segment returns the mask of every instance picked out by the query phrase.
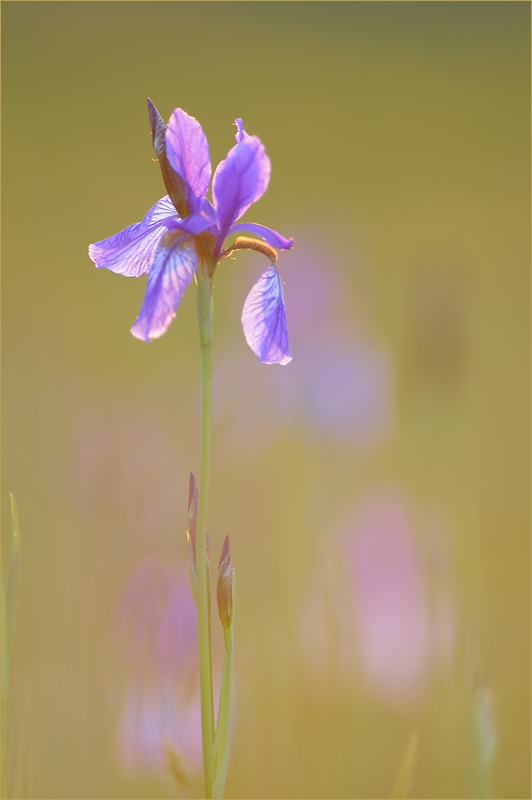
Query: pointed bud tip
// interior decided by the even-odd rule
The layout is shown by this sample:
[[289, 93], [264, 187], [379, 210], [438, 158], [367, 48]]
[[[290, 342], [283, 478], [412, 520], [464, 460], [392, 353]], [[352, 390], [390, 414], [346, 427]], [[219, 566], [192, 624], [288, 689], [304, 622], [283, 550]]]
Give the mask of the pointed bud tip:
[[190, 472], [188, 499], [188, 513], [187, 511], [188, 523], [187, 539], [189, 546], [189, 557], [192, 559], [194, 571], [196, 567], [196, 538], [199, 496], [198, 489], [193, 472]]
[[165, 156], [165, 142], [166, 126], [161, 116], [150, 98], [147, 98], [149, 118], [153, 145], [155, 152], [159, 160]]
[[230, 536], [226, 535], [222, 547], [220, 562], [220, 568], [222, 564], [226, 562], [230, 563], [231, 558], [230, 553], [230, 548], [229, 537]]
[[193, 472], [190, 472], [188, 498], [188, 520], [191, 538], [193, 539], [195, 548], [196, 529], [198, 513], [199, 493], [197, 484]]

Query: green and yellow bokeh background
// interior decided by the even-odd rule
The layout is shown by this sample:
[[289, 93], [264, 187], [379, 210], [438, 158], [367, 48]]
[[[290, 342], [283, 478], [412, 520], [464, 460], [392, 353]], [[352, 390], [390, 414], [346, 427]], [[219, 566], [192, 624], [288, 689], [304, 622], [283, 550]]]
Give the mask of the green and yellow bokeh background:
[[[166, 797], [183, 790], [156, 775], [124, 776], [113, 751], [119, 693], [112, 619], [126, 580], [139, 560], [150, 556], [184, 563], [188, 469], [199, 470], [199, 370], [194, 291], [190, 288], [167, 335], [148, 347], [128, 333], [140, 307], [145, 279], [127, 279], [93, 267], [86, 246], [140, 219], [165, 192], [148, 135], [147, 95], [166, 119], [178, 105], [202, 122], [215, 166], [232, 145], [235, 116], [262, 138], [273, 164], [269, 192], [245, 217], [295, 237], [294, 252], [280, 257], [290, 327], [305, 280], [305, 268], [341, 294], [342, 324], [330, 303], [330, 330], [347, 330], [345, 347], [364, 341], [386, 355], [386, 423], [377, 437], [351, 436], [348, 412], [344, 437], [297, 408], [284, 418], [283, 395], [302, 398], [314, 379], [311, 342], [321, 343], [311, 313], [293, 325], [291, 365], [261, 367], [243, 341], [239, 311], [263, 264], [245, 253], [219, 267], [215, 298], [215, 364], [226, 365], [214, 383], [215, 416], [209, 531], [215, 557], [229, 532], [237, 578], [234, 733], [227, 797], [387, 797], [412, 730], [420, 737], [410, 791], [412, 797], [472, 797], [475, 775], [474, 696], [479, 679], [490, 697], [498, 743], [490, 782], [494, 797], [530, 797], [530, 471], [529, 452], [530, 66], [530, 5], [521, 2], [6, 2], [2, 3], [3, 169], [3, 419], [2, 554], [4, 571], [9, 553], [9, 490], [17, 498], [22, 532], [21, 588], [11, 663], [8, 732], [8, 797]], [[435, 535], [442, 555], [438, 579], [452, 611], [450, 654], [445, 666], [435, 665], [421, 698], [398, 704], [368, 688], [356, 667], [339, 681], [334, 659], [320, 672], [308, 611], [324, 551], [332, 574], [342, 559], [331, 532], [343, 510], [390, 486], [412, 510], [420, 562], [425, 564]], [[313, 388], [331, 403], [354, 378], [347, 367], [334, 386]], [[421, 578], [429, 595], [434, 575], [427, 567]]]

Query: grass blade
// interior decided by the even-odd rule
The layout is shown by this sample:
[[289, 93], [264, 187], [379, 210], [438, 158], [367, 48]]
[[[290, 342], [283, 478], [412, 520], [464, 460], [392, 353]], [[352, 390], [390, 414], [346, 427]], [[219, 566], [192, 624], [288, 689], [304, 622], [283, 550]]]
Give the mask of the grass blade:
[[411, 735], [407, 746], [396, 778], [389, 797], [392, 798], [405, 798], [409, 790], [417, 753], [418, 739], [418, 735], [415, 730]]
[[3, 590], [1, 616], [1, 784], [0, 788], [1, 796], [5, 798], [6, 777], [6, 761], [7, 743], [6, 739], [7, 725], [8, 669], [9, 656], [14, 633], [20, 577], [20, 533], [18, 515], [15, 498], [10, 494], [11, 503], [12, 533], [10, 557], [5, 587]]
[[12, 529], [11, 550], [7, 577], [4, 592], [2, 606], [2, 638], [5, 649], [3, 656], [8, 658], [14, 633], [18, 596], [20, 572], [20, 533], [18, 515], [15, 499], [10, 493], [11, 503]]

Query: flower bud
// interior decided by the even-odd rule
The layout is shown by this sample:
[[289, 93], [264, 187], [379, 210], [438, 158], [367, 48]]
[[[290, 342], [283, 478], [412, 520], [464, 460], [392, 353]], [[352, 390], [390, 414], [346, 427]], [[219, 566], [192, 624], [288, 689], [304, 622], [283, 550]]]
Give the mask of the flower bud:
[[188, 513], [189, 532], [193, 541], [194, 560], [195, 560], [196, 546], [195, 544], [196, 540], [196, 533], [198, 512], [199, 492], [196, 480], [193, 472], [191, 470], [189, 481]]
[[207, 589], [208, 601], [207, 601], [209, 620], [210, 625], [211, 613], [211, 571], [210, 548], [210, 543], [208, 533], [206, 529], [206, 554], [207, 576]]
[[188, 515], [188, 523], [189, 529], [187, 532], [188, 552], [189, 562], [189, 575], [191, 587], [194, 598], [197, 604], [197, 587], [196, 564], [196, 536], [198, 509], [199, 494], [197, 484], [193, 472], [191, 472], [189, 482]]
[[162, 174], [163, 180], [169, 195], [175, 207], [181, 218], [186, 217], [189, 213], [186, 184], [184, 178], [177, 172], [173, 169], [168, 160], [166, 152], [166, 126], [158, 111], [150, 99], [148, 98], [148, 108], [153, 146], [158, 159]]
[[217, 588], [217, 598], [219, 614], [224, 629], [224, 633], [227, 641], [228, 636], [233, 620], [234, 588], [234, 571], [231, 560], [229, 541], [229, 537], [226, 536], [223, 544], [218, 573]]

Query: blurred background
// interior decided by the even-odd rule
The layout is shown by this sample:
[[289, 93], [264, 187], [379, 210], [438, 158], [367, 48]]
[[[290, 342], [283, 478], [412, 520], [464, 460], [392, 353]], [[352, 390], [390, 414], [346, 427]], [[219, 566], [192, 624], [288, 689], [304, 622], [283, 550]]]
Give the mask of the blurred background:
[[[323, 2], [3, 2], [2, 7], [3, 139], [3, 571], [10, 553], [9, 490], [18, 501], [22, 539], [21, 587], [11, 662], [8, 716], [7, 794], [16, 798], [201, 797], [194, 607], [188, 589], [185, 536], [189, 470], [199, 468], [199, 359], [194, 290], [190, 287], [166, 336], [146, 346], [128, 333], [143, 300], [145, 281], [94, 269], [86, 247], [139, 220], [165, 192], [152, 148], [145, 97], [150, 96], [166, 121], [177, 105], [202, 122], [215, 167], [234, 143], [234, 117], [262, 139], [273, 164], [270, 188], [245, 217], [294, 237], [294, 250], [280, 256], [293, 361], [288, 366], [261, 366], [245, 343], [239, 319], [245, 296], [266, 264], [257, 253], [241, 253], [218, 268], [215, 293], [214, 419], [209, 530], [214, 562], [229, 532], [237, 582], [234, 725], [227, 798], [387, 798], [412, 734], [418, 741], [409, 797], [530, 797], [529, 261], [530, 181], [530, 7], [528, 3]], [[215, 648], [221, 648], [221, 629], [213, 608]]]

